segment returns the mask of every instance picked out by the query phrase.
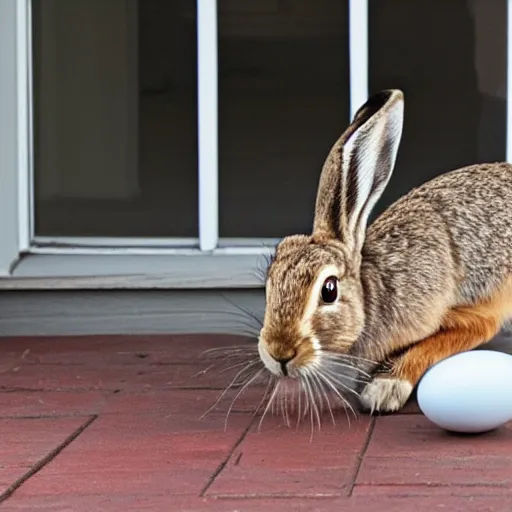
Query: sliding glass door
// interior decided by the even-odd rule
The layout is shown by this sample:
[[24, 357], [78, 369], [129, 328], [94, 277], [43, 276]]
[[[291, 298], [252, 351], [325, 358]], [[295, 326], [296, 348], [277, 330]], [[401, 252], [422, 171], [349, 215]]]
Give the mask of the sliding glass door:
[[32, 0], [34, 140], [33, 246], [37, 247], [77, 244], [94, 246], [111, 244], [188, 247], [212, 250], [219, 246], [259, 245], [293, 232], [309, 230], [318, 172], [329, 146], [349, 121], [349, 36], [348, 1], [328, 0], [318, 2], [266, 0], [227, 1], [138, 0]]
[[[12, 163], [0, 169], [5, 184], [0, 205], [0, 229], [15, 229], [20, 252], [53, 254], [121, 248], [127, 253], [144, 248], [147, 254], [259, 253], [287, 234], [310, 231], [317, 180], [326, 153], [370, 92], [393, 87], [404, 89], [406, 100], [404, 134], [394, 175], [375, 214], [415, 186], [443, 172], [471, 163], [512, 159], [509, 64], [510, 11], [507, 0], [454, 0], [434, 5], [426, 0], [196, 0], [4, 0], [0, 25], [3, 44], [0, 57], [1, 72], [16, 63], [16, 82], [0, 89], [5, 105], [13, 103], [17, 110], [0, 121], [5, 142], [11, 129], [15, 130]], [[6, 214], [13, 192], [16, 196], [17, 215]]]

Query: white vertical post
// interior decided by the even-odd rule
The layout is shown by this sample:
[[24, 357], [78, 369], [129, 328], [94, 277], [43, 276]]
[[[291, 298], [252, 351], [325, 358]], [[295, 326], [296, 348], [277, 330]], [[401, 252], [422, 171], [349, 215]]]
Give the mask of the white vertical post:
[[350, 72], [350, 102], [351, 120], [359, 108], [368, 99], [368, 0], [349, 0], [349, 50]]
[[18, 182], [19, 178], [18, 123], [18, 99], [17, 32], [18, 28], [17, 13], [17, 0], [0, 0], [0, 149], [0, 276], [8, 276], [19, 255], [19, 233]]
[[507, 68], [506, 73], [507, 79], [506, 92], [507, 90], [506, 99], [506, 158], [507, 162], [512, 163], [512, 0], [507, 0]]
[[218, 97], [217, 10], [217, 0], [197, 0], [198, 78], [198, 109], [199, 197], [199, 232], [200, 250], [205, 251], [210, 251], [216, 248], [218, 241]]
[[19, 251], [28, 250], [32, 236], [32, 217], [33, 213], [32, 182], [32, 151], [33, 151], [31, 122], [32, 118], [31, 69], [32, 69], [31, 34], [30, 0], [17, 0], [17, 29], [16, 40], [17, 50], [16, 54], [17, 64], [17, 118], [18, 162], [18, 235]]

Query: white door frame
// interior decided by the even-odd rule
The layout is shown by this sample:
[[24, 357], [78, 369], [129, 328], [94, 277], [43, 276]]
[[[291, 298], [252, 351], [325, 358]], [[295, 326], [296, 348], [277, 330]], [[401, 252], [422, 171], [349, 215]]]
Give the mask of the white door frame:
[[506, 162], [512, 162], [512, 0], [507, 0], [507, 68], [506, 73], [507, 79], [506, 106], [507, 104], [506, 121]]
[[19, 252], [29, 250], [33, 233], [33, 132], [32, 85], [32, 33], [30, 28], [32, 24], [31, 11], [28, 0], [17, 0], [16, 5], [16, 32], [17, 92], [18, 128], [17, 132], [18, 162], [18, 230]]
[[[198, 125], [199, 183], [198, 187], [199, 209], [199, 239], [183, 238], [154, 239], [138, 238], [126, 238], [36, 237], [34, 233], [32, 114], [31, 0], [2, 0], [2, 6], [6, 14], [0, 18], [0, 30], [3, 22], [15, 28], [16, 44], [4, 42], [5, 53], [17, 64], [16, 85], [11, 84], [11, 90], [2, 92], [4, 102], [18, 105], [17, 114], [2, 120], [7, 130], [17, 123], [16, 140], [11, 141], [12, 146], [17, 145], [17, 163], [11, 162], [11, 174], [16, 167], [18, 173], [10, 178], [17, 180], [18, 214], [15, 220], [10, 216], [9, 222], [17, 226], [18, 238], [11, 242], [7, 260], [15, 261], [20, 252], [52, 254], [108, 254], [112, 253], [147, 254], [202, 254], [206, 253], [245, 254], [265, 252], [267, 247], [276, 243], [276, 239], [220, 239], [218, 224], [219, 213], [218, 196], [218, 93], [217, 46], [217, 0], [197, 0], [198, 62]], [[350, 85], [351, 111], [355, 112], [367, 95], [367, 0], [350, 0]], [[4, 191], [12, 203], [13, 197], [6, 187]], [[9, 31], [2, 31], [3, 39], [9, 38]], [[5, 274], [9, 266], [4, 262], [1, 266]], [[16, 25], [10, 24], [15, 17]]]
[[198, 204], [199, 210], [199, 245], [201, 251], [211, 251], [217, 248], [219, 235], [218, 178], [218, 72], [217, 43], [217, 0], [197, 0], [198, 77], [198, 132], [199, 196]]
[[30, 150], [29, 143], [32, 139], [29, 122], [31, 115], [29, 108], [29, 100], [30, 94], [29, 85], [31, 81], [28, 66], [30, 59], [27, 35], [29, 25], [27, 0], [5, 0], [0, 3], [0, 68], [2, 76], [0, 83], [0, 255], [0, 276], [9, 275], [21, 252], [28, 249], [30, 233], [29, 199], [30, 195], [29, 185], [30, 181]]

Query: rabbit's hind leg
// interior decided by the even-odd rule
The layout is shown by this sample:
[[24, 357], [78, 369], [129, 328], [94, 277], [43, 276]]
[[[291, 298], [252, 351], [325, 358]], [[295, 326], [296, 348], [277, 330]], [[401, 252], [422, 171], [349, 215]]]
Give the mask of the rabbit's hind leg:
[[366, 386], [361, 395], [361, 402], [364, 408], [373, 412], [395, 412], [405, 405], [411, 393], [425, 372], [439, 361], [456, 354], [473, 349], [491, 340], [501, 329], [505, 320], [511, 316], [512, 310], [512, 278], [507, 284], [491, 297], [475, 305], [453, 308], [444, 316], [441, 329], [437, 332], [415, 344], [392, 362], [389, 372], [377, 374], [370, 383]]

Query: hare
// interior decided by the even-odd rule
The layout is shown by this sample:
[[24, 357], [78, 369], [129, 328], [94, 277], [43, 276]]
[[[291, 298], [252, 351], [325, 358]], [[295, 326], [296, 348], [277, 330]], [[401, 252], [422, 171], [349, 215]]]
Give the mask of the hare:
[[404, 97], [400, 90], [385, 90], [374, 95], [358, 110], [352, 122], [332, 148], [322, 169], [317, 193], [312, 234], [288, 236], [279, 243], [266, 275], [266, 307], [258, 344], [260, 358], [269, 371], [277, 376], [308, 380], [317, 391], [335, 386], [354, 369], [366, 368], [371, 376], [359, 389], [352, 378], [351, 388], [363, 409], [370, 412], [396, 412], [405, 404], [424, 373], [443, 358], [474, 348], [490, 340], [512, 316], [512, 165], [500, 163], [474, 165], [443, 174], [413, 190], [393, 204], [367, 228], [368, 216], [391, 178], [402, 133]]

